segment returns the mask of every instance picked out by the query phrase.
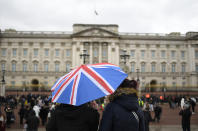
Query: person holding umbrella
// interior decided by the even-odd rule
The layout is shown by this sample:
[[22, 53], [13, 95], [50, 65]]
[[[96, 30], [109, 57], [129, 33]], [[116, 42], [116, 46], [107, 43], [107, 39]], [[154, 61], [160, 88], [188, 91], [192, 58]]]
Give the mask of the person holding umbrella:
[[135, 80], [131, 80], [125, 79], [123, 82], [114, 93], [110, 97], [109, 95], [110, 102], [106, 107], [103, 113], [102, 119], [99, 127], [99, 131], [145, 131], [145, 127], [144, 114], [140, 107], [139, 108], [137, 93], [137, 83]]
[[56, 107], [55, 111], [51, 115], [51, 117], [49, 121], [46, 126], [46, 131], [97, 131], [99, 122], [99, 114], [96, 109], [92, 108], [89, 103], [94, 100], [101, 98], [108, 95], [112, 94], [127, 76], [127, 74], [122, 71], [119, 67], [112, 64], [104, 63], [88, 65], [83, 65], [73, 70], [69, 73], [59, 78], [51, 89], [52, 93], [52, 103], [62, 103]]

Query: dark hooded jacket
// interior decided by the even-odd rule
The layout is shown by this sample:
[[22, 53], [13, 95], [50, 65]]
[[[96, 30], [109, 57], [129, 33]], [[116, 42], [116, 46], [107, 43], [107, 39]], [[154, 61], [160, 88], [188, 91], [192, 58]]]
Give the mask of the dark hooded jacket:
[[[103, 113], [103, 115], [99, 129], [99, 131], [144, 131], [145, 129], [144, 120], [144, 116], [143, 112], [140, 108], [138, 104], [138, 99], [136, 95], [134, 94], [127, 94], [119, 93], [123, 95], [119, 95], [114, 98], [114, 100], [107, 105]], [[134, 117], [136, 116], [131, 112], [135, 112], [138, 117], [139, 118]]]
[[68, 105], [64, 104], [65, 105], [59, 105], [52, 114], [52, 115], [49, 121], [46, 126], [46, 131], [97, 131], [98, 127], [99, 119], [99, 115], [97, 111], [92, 108], [88, 107], [87, 105], [77, 106]]

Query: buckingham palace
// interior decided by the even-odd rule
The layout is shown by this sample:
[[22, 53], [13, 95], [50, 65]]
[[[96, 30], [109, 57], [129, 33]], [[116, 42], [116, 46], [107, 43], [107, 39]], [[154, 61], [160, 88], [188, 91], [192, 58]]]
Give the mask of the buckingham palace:
[[139, 79], [142, 90], [153, 84], [166, 87], [167, 89], [184, 88], [184, 89], [191, 88], [198, 88], [198, 32], [186, 32], [186, 34], [182, 34], [178, 32], [172, 32], [167, 34], [153, 33], [129, 33], [119, 32], [119, 26], [114, 24], [109, 24], [105, 25], [101, 24], [73, 24], [73, 31], [67, 31], [63, 32], [55, 31], [18, 31], [14, 29], [0, 30], [0, 58], [1, 74], [4, 78], [6, 90], [14, 90], [16, 89], [29, 90], [30, 87], [35, 88], [49, 90], [57, 79], [67, 73], [72, 69], [82, 64], [106, 63], [111, 63], [120, 66], [126, 73], [127, 71], [129, 79]]

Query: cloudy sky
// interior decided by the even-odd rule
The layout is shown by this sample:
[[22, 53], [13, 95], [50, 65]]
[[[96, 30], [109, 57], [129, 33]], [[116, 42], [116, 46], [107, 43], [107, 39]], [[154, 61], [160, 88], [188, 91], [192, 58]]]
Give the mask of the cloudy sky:
[[9, 28], [13, 28], [17, 30], [24, 31], [72, 31], [72, 25], [76, 23], [89, 24], [115, 24], [119, 25], [119, 31], [122, 32], [149, 33], [163, 33], [178, 32], [185, 33], [189, 31], [198, 31], [198, 0], [0, 0], [0, 29], [3, 30]]

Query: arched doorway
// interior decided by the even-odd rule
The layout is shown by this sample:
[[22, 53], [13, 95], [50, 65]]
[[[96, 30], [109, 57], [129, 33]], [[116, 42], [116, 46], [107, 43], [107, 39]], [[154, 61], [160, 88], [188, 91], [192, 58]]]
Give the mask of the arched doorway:
[[150, 85], [150, 91], [152, 92], [156, 91], [157, 85], [157, 81], [155, 80], [151, 80]]
[[31, 83], [32, 85], [32, 90], [34, 91], [38, 91], [39, 85], [39, 81], [37, 79], [33, 79]]

